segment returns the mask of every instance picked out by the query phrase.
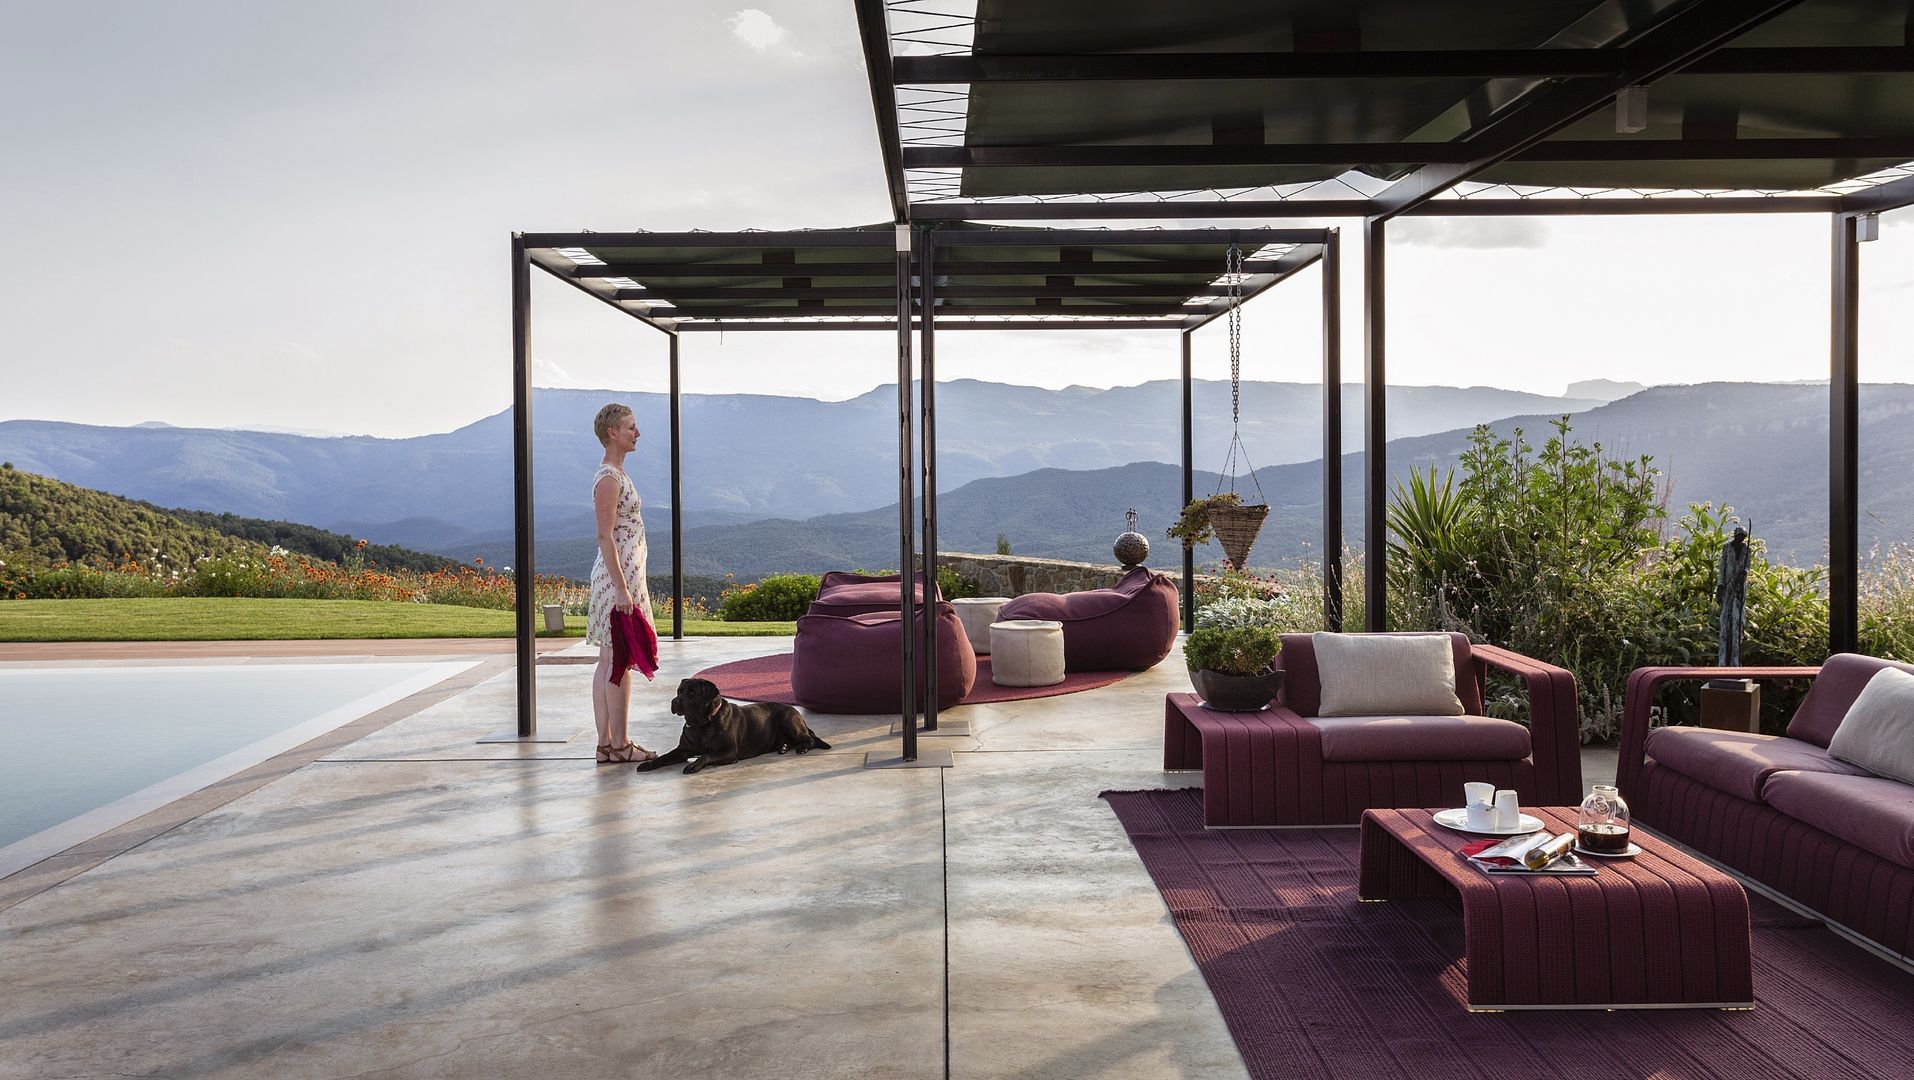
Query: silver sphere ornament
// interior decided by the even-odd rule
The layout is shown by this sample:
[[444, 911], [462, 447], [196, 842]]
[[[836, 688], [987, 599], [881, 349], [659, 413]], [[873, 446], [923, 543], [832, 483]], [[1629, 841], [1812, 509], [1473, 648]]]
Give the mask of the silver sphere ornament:
[[1117, 537], [1113, 549], [1113, 553], [1120, 564], [1126, 569], [1140, 565], [1148, 556], [1150, 549], [1150, 541], [1135, 530], [1137, 512], [1132, 508], [1126, 512], [1127, 531]]

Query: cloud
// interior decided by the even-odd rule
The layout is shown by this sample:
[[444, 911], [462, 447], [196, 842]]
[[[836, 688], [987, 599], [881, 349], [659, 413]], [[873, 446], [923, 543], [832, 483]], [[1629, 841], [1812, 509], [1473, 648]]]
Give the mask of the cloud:
[[801, 55], [785, 42], [787, 35], [786, 29], [764, 11], [757, 9], [743, 9], [727, 19], [735, 37], [758, 53], [775, 52], [788, 55]]
[[1527, 217], [1487, 218], [1434, 218], [1402, 217], [1389, 222], [1388, 237], [1393, 241], [1430, 247], [1490, 250], [1499, 249], [1540, 249], [1547, 244], [1548, 230], [1546, 222], [1539, 218]]

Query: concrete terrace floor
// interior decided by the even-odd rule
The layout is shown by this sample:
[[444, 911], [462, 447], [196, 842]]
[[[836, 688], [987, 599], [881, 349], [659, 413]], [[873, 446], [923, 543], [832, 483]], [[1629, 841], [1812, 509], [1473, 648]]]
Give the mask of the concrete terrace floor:
[[[568, 744], [478, 745], [513, 716], [513, 676], [508, 667], [356, 738], [218, 805], [187, 809], [124, 852], [0, 909], [0, 1077], [717, 1077], [1051, 1078], [1244, 1077], [1244, 1068], [1203, 980], [1101, 791], [1200, 784], [1200, 775], [1161, 772], [1162, 694], [1189, 686], [1178, 656], [1151, 671], [1081, 695], [960, 708], [972, 736], [924, 740], [957, 751], [953, 769], [864, 769], [866, 750], [895, 748], [889, 717], [811, 716], [831, 751], [760, 759], [691, 776], [592, 764], [587, 665], [540, 665], [541, 731], [585, 730]], [[788, 649], [788, 639], [704, 639], [664, 644], [664, 672], [634, 700], [634, 737], [657, 750], [674, 745], [679, 724], [666, 708], [676, 679], [711, 664]]]

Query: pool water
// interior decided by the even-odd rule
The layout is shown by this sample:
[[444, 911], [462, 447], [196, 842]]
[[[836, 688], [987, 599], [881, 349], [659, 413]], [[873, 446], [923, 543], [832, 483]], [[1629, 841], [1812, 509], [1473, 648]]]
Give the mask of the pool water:
[[422, 662], [123, 667], [0, 667], [0, 876], [69, 847], [474, 666], [475, 662]]

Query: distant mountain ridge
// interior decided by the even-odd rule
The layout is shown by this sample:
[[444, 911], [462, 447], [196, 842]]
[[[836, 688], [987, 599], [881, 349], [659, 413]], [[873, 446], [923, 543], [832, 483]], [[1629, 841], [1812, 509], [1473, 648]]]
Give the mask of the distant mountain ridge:
[[[464, 558], [511, 528], [510, 413], [500, 412], [450, 432], [404, 439], [351, 436], [317, 438], [264, 432], [143, 426], [128, 428], [26, 420], [0, 422], [0, 457], [33, 472], [156, 504], [291, 521]], [[880, 388], [840, 403], [758, 395], [687, 395], [684, 399], [686, 521], [696, 525], [862, 511], [895, 485], [896, 401], [894, 389]], [[1139, 461], [1178, 461], [1181, 383], [1166, 379], [1133, 387], [1045, 389], [958, 379], [938, 386], [940, 484], [949, 491], [981, 478], [1017, 475], [1044, 468], [1094, 470]], [[575, 519], [589, 512], [589, 480], [601, 452], [589, 428], [593, 414], [608, 399], [630, 403], [645, 435], [627, 466], [654, 512], [664, 507], [668, 447], [665, 396], [613, 391], [538, 389], [533, 398], [534, 464], [540, 531], [549, 537], [576, 535]], [[1247, 382], [1242, 386], [1244, 434], [1259, 466], [1309, 460], [1320, 455], [1321, 389], [1314, 384]], [[1523, 412], [1579, 410], [1594, 403], [1487, 388], [1392, 387], [1388, 396], [1392, 430], [1405, 434], [1433, 433]], [[1199, 380], [1193, 386], [1197, 462], [1219, 461], [1228, 438], [1229, 384]], [[1359, 446], [1361, 399], [1354, 386], [1345, 388], [1345, 446]]]

